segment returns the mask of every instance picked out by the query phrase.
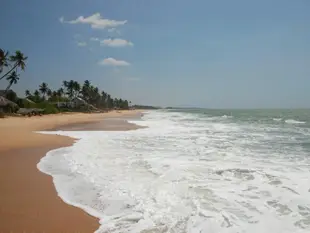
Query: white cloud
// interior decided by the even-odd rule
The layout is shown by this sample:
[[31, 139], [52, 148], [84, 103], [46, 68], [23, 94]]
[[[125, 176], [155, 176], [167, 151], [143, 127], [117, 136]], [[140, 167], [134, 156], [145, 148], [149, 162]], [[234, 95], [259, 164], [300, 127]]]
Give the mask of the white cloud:
[[115, 27], [123, 25], [127, 23], [127, 20], [119, 21], [117, 20], [105, 19], [101, 17], [100, 13], [96, 13], [88, 17], [80, 16], [75, 20], [65, 21], [63, 16], [59, 19], [61, 23], [78, 24], [87, 24], [91, 25], [92, 28], [100, 29], [109, 28], [115, 28]]
[[109, 31], [108, 32], [112, 34], [113, 34], [121, 35], [121, 32], [115, 28], [111, 28], [107, 30]]
[[63, 16], [59, 18], [59, 21], [62, 23], [64, 23], [64, 17]]
[[79, 47], [83, 47], [87, 45], [87, 43], [85, 42], [77, 42], [77, 44]]
[[112, 66], [128, 66], [131, 64], [127, 62], [122, 60], [117, 60], [113, 58], [107, 58], [105, 59], [104, 59], [98, 62], [99, 65]]
[[100, 42], [101, 45], [105, 46], [114, 47], [118, 47], [133, 46], [133, 43], [129, 41], [123, 39], [117, 38], [113, 39], [105, 39]]
[[112, 28], [108, 29], [108, 32], [115, 32], [116, 30], [116, 28]]
[[93, 37], [89, 39], [92, 41], [100, 41], [100, 39], [98, 38]]

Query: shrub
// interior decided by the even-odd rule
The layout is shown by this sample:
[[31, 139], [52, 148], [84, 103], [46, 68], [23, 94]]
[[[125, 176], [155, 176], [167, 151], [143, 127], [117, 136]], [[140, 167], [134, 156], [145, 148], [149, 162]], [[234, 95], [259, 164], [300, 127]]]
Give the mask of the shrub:
[[45, 107], [44, 110], [44, 114], [54, 114], [59, 112], [59, 111], [56, 107], [52, 105], [49, 105]]

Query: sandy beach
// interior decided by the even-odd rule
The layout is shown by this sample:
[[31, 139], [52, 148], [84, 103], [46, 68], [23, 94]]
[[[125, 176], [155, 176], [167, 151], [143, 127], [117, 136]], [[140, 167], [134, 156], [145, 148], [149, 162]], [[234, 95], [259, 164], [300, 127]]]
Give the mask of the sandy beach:
[[71, 145], [75, 140], [67, 137], [52, 135], [45, 135], [33, 132], [35, 131], [56, 129], [69, 130], [128, 130], [135, 129], [138, 127], [127, 122], [124, 118], [139, 116], [140, 111], [124, 111], [118, 112], [114, 111], [109, 113], [87, 114], [80, 113], [70, 114], [61, 114], [27, 118], [12, 117], [0, 120], [0, 202], [0, 232], [43, 232], [47, 233], [64, 232], [93, 232], [98, 228], [99, 224], [97, 219], [89, 215], [80, 209], [66, 204], [58, 197], [51, 177], [40, 172], [37, 168], [37, 164], [46, 153], [51, 150], [57, 148]]

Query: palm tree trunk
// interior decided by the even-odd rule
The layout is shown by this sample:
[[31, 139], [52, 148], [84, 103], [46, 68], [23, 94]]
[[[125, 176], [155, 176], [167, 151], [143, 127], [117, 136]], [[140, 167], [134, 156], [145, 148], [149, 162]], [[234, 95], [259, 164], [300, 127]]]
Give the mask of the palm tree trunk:
[[6, 94], [8, 90], [9, 90], [13, 83], [10, 82], [6, 89], [5, 90], [5, 94]]
[[1, 80], [10, 73], [13, 71], [11, 70], [13, 70], [17, 67], [17, 63], [11, 68], [13, 69], [10, 69], [7, 73], [3, 75], [0, 79]]

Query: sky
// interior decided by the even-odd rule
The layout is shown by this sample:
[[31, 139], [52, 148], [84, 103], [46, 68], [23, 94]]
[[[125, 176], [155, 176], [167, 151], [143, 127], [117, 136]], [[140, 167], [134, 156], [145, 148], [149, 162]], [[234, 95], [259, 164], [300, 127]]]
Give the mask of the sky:
[[[162, 106], [185, 106], [215, 108], [306, 108], [310, 106], [310, 0], [262, 0], [258, 1], [240, 0], [156, 0], [5, 0], [1, 2], [0, 27], [0, 48], [11, 51], [20, 50], [28, 57], [26, 71], [22, 72], [20, 82], [12, 88], [22, 97], [26, 88], [34, 91], [41, 82], [47, 82], [51, 88], [59, 88], [63, 81], [72, 79], [82, 82], [87, 79], [113, 96], [127, 99], [136, 104], [144, 104]], [[0, 88], [6, 88], [6, 80], [1, 80]]]

